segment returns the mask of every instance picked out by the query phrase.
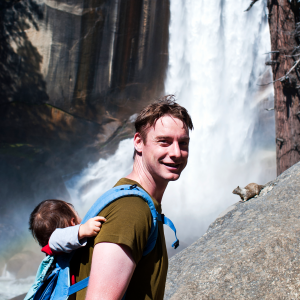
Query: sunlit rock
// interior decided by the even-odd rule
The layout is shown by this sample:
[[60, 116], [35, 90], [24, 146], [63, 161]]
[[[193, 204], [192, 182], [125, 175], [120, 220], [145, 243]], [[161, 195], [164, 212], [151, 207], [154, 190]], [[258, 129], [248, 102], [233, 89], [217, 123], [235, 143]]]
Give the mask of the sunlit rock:
[[170, 260], [165, 299], [293, 299], [299, 298], [300, 280], [300, 249], [299, 245], [300, 229], [300, 208], [299, 204], [300, 198], [300, 162], [289, 169], [273, 181], [269, 182], [257, 198], [253, 198], [244, 203], [237, 203], [213, 222], [206, 233], [196, 242], [181, 252]]

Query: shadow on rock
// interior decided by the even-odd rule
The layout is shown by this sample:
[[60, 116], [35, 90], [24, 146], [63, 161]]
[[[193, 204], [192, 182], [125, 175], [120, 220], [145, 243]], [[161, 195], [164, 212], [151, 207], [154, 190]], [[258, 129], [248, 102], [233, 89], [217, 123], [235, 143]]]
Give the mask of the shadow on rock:
[[35, 19], [43, 19], [43, 14], [41, 8], [34, 0], [12, 1], [2, 1], [0, 5], [0, 55], [1, 59], [0, 64], [0, 103], [6, 103], [13, 101], [25, 101], [31, 103], [42, 103], [48, 100], [48, 96], [46, 92], [46, 84], [40, 71], [40, 65], [42, 61], [42, 57], [37, 50], [28, 39], [26, 32], [32, 25], [39, 31], [38, 25]]

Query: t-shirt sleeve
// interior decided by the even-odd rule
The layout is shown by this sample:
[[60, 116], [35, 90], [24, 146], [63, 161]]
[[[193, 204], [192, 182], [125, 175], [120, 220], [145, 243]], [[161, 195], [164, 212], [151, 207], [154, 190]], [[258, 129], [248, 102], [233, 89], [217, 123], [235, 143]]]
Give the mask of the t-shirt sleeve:
[[59, 252], [64, 252], [69, 253], [74, 250], [79, 248], [85, 246], [87, 242], [86, 238], [79, 240], [78, 239], [78, 233], [80, 225], [79, 223], [79, 225], [71, 226], [64, 228], [57, 228], [51, 235], [49, 241], [49, 246], [52, 251]]
[[148, 237], [150, 233], [152, 219], [150, 210], [148, 204], [142, 199], [138, 197], [125, 197], [117, 200], [101, 211], [99, 214], [107, 219], [103, 224], [99, 233], [94, 240], [94, 245], [103, 242], [107, 242], [126, 245], [131, 249], [133, 258], [137, 264], [142, 256], [142, 254], [146, 245]]

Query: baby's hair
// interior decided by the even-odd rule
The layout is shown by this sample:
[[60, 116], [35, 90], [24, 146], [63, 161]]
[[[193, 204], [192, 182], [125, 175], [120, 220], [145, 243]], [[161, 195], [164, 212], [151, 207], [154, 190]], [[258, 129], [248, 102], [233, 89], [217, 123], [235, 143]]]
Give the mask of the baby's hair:
[[77, 215], [73, 209], [73, 205], [61, 200], [57, 200], [51, 199], [42, 201], [32, 212], [30, 216], [29, 223], [29, 228], [34, 238], [38, 241], [39, 245], [43, 247], [47, 245], [51, 235], [55, 229], [68, 227], [71, 220], [74, 218], [77, 220]]

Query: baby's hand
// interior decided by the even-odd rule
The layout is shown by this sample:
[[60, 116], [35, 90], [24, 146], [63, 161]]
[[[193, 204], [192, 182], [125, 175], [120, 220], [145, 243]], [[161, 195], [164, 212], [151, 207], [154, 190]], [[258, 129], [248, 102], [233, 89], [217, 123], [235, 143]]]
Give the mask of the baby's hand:
[[82, 238], [96, 236], [100, 230], [101, 226], [102, 226], [101, 222], [105, 222], [106, 220], [105, 218], [100, 216], [96, 216], [96, 217], [89, 219], [85, 224], [81, 224], [79, 228], [78, 235], [78, 240], [81, 240]]

